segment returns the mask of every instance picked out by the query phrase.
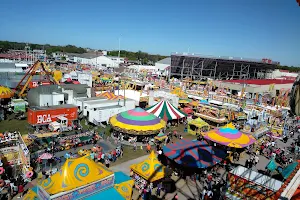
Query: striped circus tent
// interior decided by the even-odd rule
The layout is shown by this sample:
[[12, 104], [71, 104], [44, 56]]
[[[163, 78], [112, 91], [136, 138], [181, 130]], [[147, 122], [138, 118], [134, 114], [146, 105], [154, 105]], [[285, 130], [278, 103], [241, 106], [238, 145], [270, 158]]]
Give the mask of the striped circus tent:
[[110, 92], [105, 92], [103, 93], [97, 94], [96, 96], [98, 97], [102, 97], [106, 98], [110, 100], [123, 99], [125, 98], [121, 95], [115, 95], [114, 93]]
[[169, 101], [163, 100], [158, 103], [146, 109], [147, 112], [151, 113], [160, 118], [165, 120], [166, 121], [177, 119], [180, 119], [184, 117], [187, 117], [187, 114], [182, 111], [181, 111], [174, 106], [173, 106]]

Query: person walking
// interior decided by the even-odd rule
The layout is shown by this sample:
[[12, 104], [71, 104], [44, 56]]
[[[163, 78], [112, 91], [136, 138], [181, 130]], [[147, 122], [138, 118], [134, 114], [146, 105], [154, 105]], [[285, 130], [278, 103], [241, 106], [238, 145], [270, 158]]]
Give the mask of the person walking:
[[107, 157], [105, 160], [105, 164], [108, 169], [110, 165], [110, 161]]
[[255, 161], [255, 168], [256, 166], [257, 165], [259, 161], [259, 157], [256, 155], [254, 159]]

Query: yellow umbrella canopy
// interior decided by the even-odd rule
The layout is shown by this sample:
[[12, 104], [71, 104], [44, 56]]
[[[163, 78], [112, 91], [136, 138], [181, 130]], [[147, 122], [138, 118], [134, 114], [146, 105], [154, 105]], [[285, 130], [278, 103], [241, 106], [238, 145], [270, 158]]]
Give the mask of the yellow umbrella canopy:
[[151, 182], [153, 182], [161, 179], [164, 178], [165, 174], [164, 172], [165, 168], [158, 160], [154, 152], [155, 151], [152, 151], [148, 158], [140, 163], [131, 165], [130, 167], [133, 171], [141, 176], [145, 179]]
[[230, 147], [239, 148], [243, 148], [252, 144], [257, 140], [251, 135], [248, 135], [241, 132], [236, 129], [232, 123], [230, 123], [220, 128], [212, 130], [208, 132], [204, 132], [201, 134], [205, 137], [204, 138], [223, 145]]
[[82, 157], [74, 159], [68, 159], [64, 164], [61, 169], [52, 176], [47, 179], [41, 182], [40, 186], [44, 188], [47, 193], [51, 195], [72, 190], [79, 187], [89, 184], [102, 179], [108, 177], [114, 173], [106, 168], [100, 164], [95, 163], [90, 154]]
[[135, 109], [123, 112], [116, 115], [110, 118], [110, 123], [114, 129], [124, 132], [132, 134], [147, 135], [153, 134], [158, 132], [166, 126], [166, 122], [163, 120], [157, 117], [153, 114], [149, 113], [144, 110], [140, 108], [135, 108]]
[[11, 98], [14, 94], [13, 90], [12, 92], [11, 89], [8, 88], [3, 86], [0, 86], [0, 99], [3, 98], [3, 99], [7, 98]]

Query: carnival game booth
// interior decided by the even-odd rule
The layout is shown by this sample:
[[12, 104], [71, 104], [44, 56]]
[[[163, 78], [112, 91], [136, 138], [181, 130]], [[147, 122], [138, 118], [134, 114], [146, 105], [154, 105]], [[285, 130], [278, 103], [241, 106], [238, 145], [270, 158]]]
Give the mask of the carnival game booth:
[[150, 113], [154, 114], [157, 117], [166, 121], [166, 122], [174, 120], [177, 120], [177, 122], [178, 124], [178, 120], [179, 120], [183, 118], [187, 117], [187, 114], [183, 112], [174, 106], [168, 101], [164, 100], [163, 100], [158, 103], [146, 109], [147, 112]]
[[135, 109], [123, 112], [120, 113], [110, 118], [110, 123], [113, 128], [113, 129], [117, 131], [116, 135], [113, 136], [117, 137], [119, 133], [123, 135], [125, 140], [129, 140], [129, 138], [133, 137], [137, 137], [137, 141], [139, 141], [145, 137], [146, 136], [152, 136], [158, 133], [163, 129], [165, 128], [166, 124], [166, 122], [152, 114], [147, 112], [141, 108], [135, 108]]
[[24, 141], [19, 132], [3, 132], [5, 133], [0, 133], [0, 154], [1, 162], [4, 158], [7, 162], [7, 164], [15, 169], [17, 174], [23, 174], [25, 179], [26, 177], [26, 173], [32, 170], [28, 170], [30, 169], [30, 153]]
[[187, 140], [183, 139], [175, 143], [169, 144], [163, 147], [163, 151], [165, 156], [169, 158], [171, 160], [184, 167], [201, 168], [207, 168], [219, 163], [226, 157], [226, 153], [223, 150], [215, 148], [210, 145], [205, 141], [191, 140]]
[[188, 133], [194, 135], [199, 135], [202, 133], [200, 132], [205, 132], [210, 130], [210, 125], [206, 122], [200, 118], [197, 118], [188, 122]]
[[230, 123], [220, 128], [217, 128], [207, 132], [202, 132], [202, 134], [206, 140], [208, 140], [225, 146], [235, 148], [243, 148], [248, 146], [254, 143], [257, 140], [251, 135], [245, 134], [237, 130], [233, 124], [231, 123]]
[[283, 184], [283, 182], [277, 180], [265, 175], [259, 173], [250, 169], [246, 168], [242, 166], [239, 166], [229, 172], [228, 177], [229, 183], [229, 187], [225, 195], [228, 200], [242, 200], [246, 199], [263, 200], [277, 200], [276, 192], [280, 189]]
[[282, 119], [278, 117], [276, 117], [270, 116], [268, 120], [268, 128], [269, 128], [272, 135], [273, 136], [277, 138], [281, 138], [283, 136], [284, 130], [285, 121]]
[[113, 100], [124, 99], [124, 96], [120, 95], [115, 95], [114, 93], [110, 92], [96, 92], [96, 97], [103, 97], [109, 100]]
[[141, 162], [136, 164], [131, 165], [130, 168], [133, 173], [133, 177], [135, 182], [135, 188], [139, 190], [143, 189], [148, 183], [153, 183], [155, 187], [157, 182], [165, 177], [165, 167], [158, 161], [157, 157], [154, 152], [153, 150], [148, 157], [148, 158]]
[[224, 124], [228, 122], [227, 118], [225, 117], [226, 109], [220, 107], [209, 105], [203, 104], [199, 104], [197, 110], [197, 111], [194, 115], [201, 118], [202, 119], [214, 124], [220, 125]]
[[[96, 199], [102, 199], [99, 197], [106, 197], [106, 198], [110, 196], [117, 200], [124, 200], [131, 199], [133, 182], [129, 177], [125, 180], [120, 175], [120, 173], [116, 174], [105, 167], [101, 164], [98, 164], [93, 161], [90, 155], [86, 155], [86, 156], [74, 159], [68, 159], [64, 164], [61, 169], [52, 176], [42, 181], [38, 184], [35, 192], [38, 199], [46, 200], [53, 199], [59, 200], [60, 199], [70, 199], [74, 200], [85, 199], [93, 199], [97, 197]], [[122, 176], [127, 176], [123, 174]], [[119, 193], [120, 195], [115, 194]], [[31, 193], [35, 191], [31, 191]], [[120, 181], [124, 180], [123, 182]], [[102, 194], [100, 193], [105, 192]]]

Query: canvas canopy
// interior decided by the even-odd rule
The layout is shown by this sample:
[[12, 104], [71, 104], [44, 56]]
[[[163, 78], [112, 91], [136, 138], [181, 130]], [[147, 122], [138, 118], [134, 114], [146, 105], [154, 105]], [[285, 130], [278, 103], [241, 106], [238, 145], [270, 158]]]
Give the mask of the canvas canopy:
[[165, 168], [158, 160], [156, 155], [155, 155], [154, 151], [152, 151], [148, 158], [145, 160], [137, 164], [134, 164], [130, 166], [131, 170], [132, 170], [136, 173], [141, 176], [145, 179], [151, 182], [153, 182], [161, 179], [164, 178], [165, 174], [164, 172]]

